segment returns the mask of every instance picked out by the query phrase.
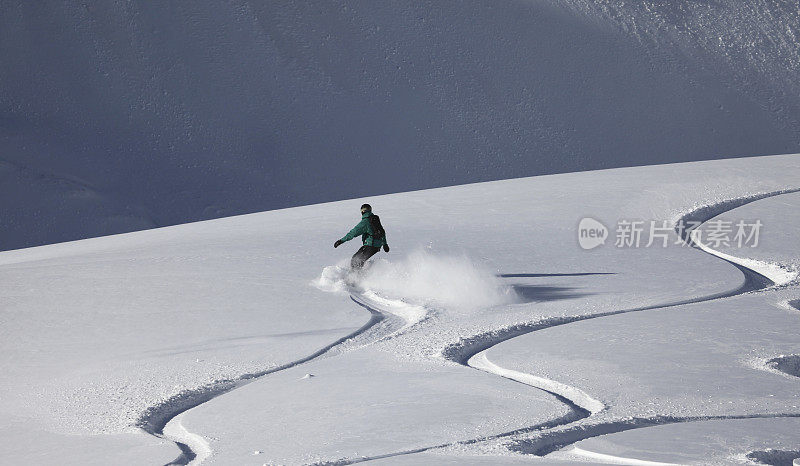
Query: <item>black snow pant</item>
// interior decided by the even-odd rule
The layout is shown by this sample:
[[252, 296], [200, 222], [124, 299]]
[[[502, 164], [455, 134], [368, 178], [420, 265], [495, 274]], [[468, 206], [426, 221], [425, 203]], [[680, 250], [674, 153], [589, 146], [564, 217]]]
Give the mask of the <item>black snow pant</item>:
[[372, 256], [378, 252], [379, 252], [380, 248], [372, 246], [367, 245], [363, 245], [353, 256], [351, 260], [351, 269], [361, 269], [366, 261]]

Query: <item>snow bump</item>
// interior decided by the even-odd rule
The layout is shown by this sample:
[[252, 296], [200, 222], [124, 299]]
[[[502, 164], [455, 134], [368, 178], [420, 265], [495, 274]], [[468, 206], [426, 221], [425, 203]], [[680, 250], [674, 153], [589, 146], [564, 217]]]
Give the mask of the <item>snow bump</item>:
[[768, 368], [772, 369], [772, 370], [781, 372], [788, 375], [796, 377], [800, 377], [800, 355], [790, 355], [786, 356], [781, 356], [768, 360], [766, 364]]
[[800, 465], [800, 450], [794, 450], [790, 451], [782, 450], [768, 449], [763, 451], [754, 451], [747, 454], [746, 457], [755, 462], [762, 464], [777, 466], [795, 466]]

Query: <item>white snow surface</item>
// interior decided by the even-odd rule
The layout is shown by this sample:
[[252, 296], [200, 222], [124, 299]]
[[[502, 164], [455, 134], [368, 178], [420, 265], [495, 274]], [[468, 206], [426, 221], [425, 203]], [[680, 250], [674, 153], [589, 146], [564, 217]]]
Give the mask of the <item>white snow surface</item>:
[[714, 420], [658, 426], [646, 429], [641, 429], [595, 438], [578, 443], [574, 448], [555, 455], [567, 460], [574, 455], [595, 459], [607, 464], [707, 464], [781, 464], [758, 461], [747, 456], [753, 452], [788, 451], [800, 451], [800, 419], [792, 418], [774, 419]]
[[[777, 193], [799, 188], [800, 168], [796, 154], [606, 170], [506, 180], [327, 203], [22, 250], [0, 253], [2, 308], [0, 428], [11, 447], [0, 450], [0, 464], [166, 464], [181, 453], [171, 439], [188, 445], [202, 464], [281, 464], [378, 459], [384, 462], [497, 463], [578, 461], [565, 453], [571, 448], [623, 458], [618, 450], [585, 443], [605, 433], [625, 444], [627, 435], [645, 436], [656, 456], [630, 454], [637, 461], [682, 462], [656, 428], [702, 428], [701, 420], [719, 420], [710, 431], [726, 445], [739, 445], [736, 456], [786, 445], [737, 441], [737, 422], [757, 419], [781, 434], [800, 412], [799, 378], [791, 373], [798, 346], [796, 283], [738, 295], [752, 281], [730, 263], [691, 246], [614, 247], [613, 240], [589, 252], [578, 247], [576, 226], [582, 217], [596, 218], [612, 230], [619, 219], [670, 220], [700, 208], [768, 193], [776, 194], [729, 211], [726, 215], [769, 218], [762, 241], [765, 249], [721, 250], [729, 255], [796, 267], [797, 195]], [[357, 240], [334, 250], [331, 245], [359, 220], [358, 206], [369, 201], [387, 229], [391, 252], [374, 256], [372, 265], [349, 286], [344, 268]], [[166, 415], [165, 438], [147, 435], [138, 426], [156, 425], [159, 412]], [[718, 454], [714, 443], [698, 441], [694, 458]], [[212, 398], [186, 411], [181, 403], [205, 396]]]

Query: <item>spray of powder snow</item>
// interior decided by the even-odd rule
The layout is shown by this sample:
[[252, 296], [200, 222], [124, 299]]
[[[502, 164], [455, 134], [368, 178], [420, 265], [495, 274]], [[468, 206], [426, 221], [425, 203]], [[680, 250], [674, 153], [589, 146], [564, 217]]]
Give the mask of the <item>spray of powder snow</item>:
[[[398, 260], [391, 260], [383, 258], [373, 258], [364, 271], [350, 278], [358, 282], [359, 287], [387, 298], [401, 300], [407, 303], [430, 307], [456, 309], [461, 308], [474, 309], [518, 302], [518, 297], [512, 288], [503, 284], [495, 274], [464, 255], [458, 256], [437, 255], [428, 250], [420, 249]], [[320, 277], [311, 284], [325, 291], [343, 291], [347, 288], [345, 281], [350, 273], [344, 264], [326, 267]]]
[[325, 266], [320, 277], [319, 277], [311, 282], [311, 285], [323, 291], [330, 292], [343, 292], [347, 290], [347, 286], [345, 282], [348, 276], [348, 270], [349, 268], [343, 259], [339, 264], [332, 266]]
[[494, 273], [465, 256], [447, 256], [437, 255], [427, 250], [418, 250], [397, 261], [392, 261], [382, 258], [375, 260], [359, 280], [360, 285], [381, 295], [428, 307], [449, 308], [479, 308], [511, 303], [517, 301], [516, 293], [510, 287], [503, 285]]

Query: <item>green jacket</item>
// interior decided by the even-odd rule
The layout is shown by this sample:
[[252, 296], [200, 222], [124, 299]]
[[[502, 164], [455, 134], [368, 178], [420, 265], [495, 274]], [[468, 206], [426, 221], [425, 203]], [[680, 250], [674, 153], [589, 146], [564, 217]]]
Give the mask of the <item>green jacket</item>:
[[343, 237], [339, 240], [346, 242], [361, 234], [363, 245], [367, 245], [377, 247], [381, 247], [385, 244], [388, 244], [385, 235], [381, 238], [374, 238], [372, 235], [372, 228], [368, 217], [372, 215], [372, 212], [367, 212], [363, 214], [360, 222]]

